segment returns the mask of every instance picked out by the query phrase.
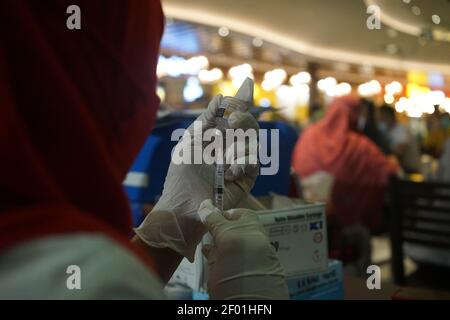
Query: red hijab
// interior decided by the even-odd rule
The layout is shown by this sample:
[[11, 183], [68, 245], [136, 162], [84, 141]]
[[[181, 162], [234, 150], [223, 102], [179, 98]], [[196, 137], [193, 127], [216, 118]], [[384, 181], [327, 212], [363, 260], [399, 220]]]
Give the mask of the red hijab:
[[381, 211], [383, 203], [383, 190], [388, 182], [389, 175], [396, 173], [398, 168], [389, 161], [376, 146], [366, 137], [356, 132], [359, 110], [360, 100], [352, 95], [333, 100], [324, 118], [310, 127], [302, 134], [295, 147], [292, 164], [296, 172], [302, 177], [306, 177], [319, 171], [324, 171], [333, 175], [335, 179], [330, 202], [327, 209], [329, 215], [337, 217], [340, 223], [348, 226], [359, 222], [369, 227], [377, 227], [381, 221]]
[[[150, 132], [159, 103], [155, 93], [157, 60], [164, 19], [159, 1], [139, 0], [128, 1], [116, 0], [46, 0], [1, 0], [0, 5], [0, 167], [0, 251], [21, 242], [39, 237], [74, 232], [103, 232], [126, 245], [132, 229], [129, 205], [122, 187], [122, 182], [133, 160]], [[66, 8], [75, 3], [81, 8], [81, 30], [66, 29]]]

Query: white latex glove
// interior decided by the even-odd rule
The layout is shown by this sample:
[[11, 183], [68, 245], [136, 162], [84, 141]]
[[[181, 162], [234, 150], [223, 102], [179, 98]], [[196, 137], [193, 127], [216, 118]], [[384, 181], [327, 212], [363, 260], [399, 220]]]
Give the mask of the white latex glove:
[[199, 212], [214, 240], [214, 244], [203, 246], [203, 252], [209, 262], [209, 273], [208, 286], [210, 298], [214, 300], [235, 299], [289, 299], [289, 295], [285, 276], [276, 253], [267, 236], [255, 212], [245, 209], [238, 209], [222, 212], [215, 208], [209, 199], [201, 204]]
[[[189, 261], [193, 261], [196, 248], [206, 231], [198, 215], [199, 206], [205, 199], [213, 199], [214, 165], [200, 164], [176, 164], [172, 161], [167, 174], [162, 196], [152, 211], [135, 231], [138, 237], [150, 246], [160, 248], [170, 248], [186, 257]], [[226, 210], [234, 207], [247, 196], [252, 188], [259, 173], [259, 166], [246, 160], [245, 164], [233, 164], [226, 169], [225, 176], [224, 205]], [[241, 100], [249, 102], [230, 109], [231, 113], [228, 119], [228, 126], [232, 129], [240, 128], [245, 130], [251, 128], [259, 130], [259, 126], [256, 120], [247, 110], [253, 101], [253, 90], [243, 90], [236, 96]], [[202, 124], [202, 131], [216, 127], [216, 114], [223, 98], [220, 94], [212, 100], [208, 107], [198, 119]], [[194, 134], [194, 125], [187, 129], [191, 134], [189, 142], [185, 136], [178, 144], [194, 144], [192, 139], [202, 139]], [[246, 159], [257, 156], [246, 149], [244, 155]], [[199, 152], [192, 145], [192, 152]], [[257, 140], [249, 142], [257, 144]]]

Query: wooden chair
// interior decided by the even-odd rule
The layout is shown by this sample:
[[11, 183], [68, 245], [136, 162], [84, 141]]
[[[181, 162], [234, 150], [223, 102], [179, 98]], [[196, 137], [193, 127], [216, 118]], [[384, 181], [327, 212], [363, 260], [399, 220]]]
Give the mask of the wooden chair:
[[[450, 184], [436, 183], [419, 183], [392, 179], [389, 187], [390, 217], [390, 226], [392, 257], [392, 267], [394, 282], [399, 285], [412, 284], [405, 276], [404, 261], [404, 244], [419, 245], [426, 250], [431, 250], [442, 249], [450, 251]], [[426, 276], [439, 280], [437, 274], [432, 274], [428, 271]], [[446, 276], [450, 276], [449, 268], [444, 267], [438, 270], [445, 270]]]

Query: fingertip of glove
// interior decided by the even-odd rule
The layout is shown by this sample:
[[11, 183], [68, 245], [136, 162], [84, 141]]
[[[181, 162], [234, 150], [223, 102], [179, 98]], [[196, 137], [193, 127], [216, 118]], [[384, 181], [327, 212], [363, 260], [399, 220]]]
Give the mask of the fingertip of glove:
[[217, 209], [214, 205], [211, 199], [207, 199], [202, 202], [199, 207], [199, 210], [206, 209], [207, 209], [211, 211], [217, 210]]
[[219, 105], [221, 104], [219, 103], [221, 103], [223, 99], [223, 95], [221, 94], [217, 94], [219, 95], [214, 96], [212, 100], [211, 99], [211, 104], [215, 107]]
[[203, 224], [207, 223], [206, 222], [206, 218], [216, 209], [210, 199], [206, 200], [204, 200], [200, 205], [198, 213], [199, 217]]
[[248, 112], [243, 112], [238, 110], [231, 113], [228, 119], [228, 123], [230, 127], [231, 128], [252, 129], [258, 130], [259, 128], [258, 122], [252, 114]]
[[224, 211], [224, 215], [228, 220], [232, 221], [235, 220], [239, 220], [241, 218], [242, 214], [242, 210], [240, 209], [231, 209], [225, 212]]
[[213, 234], [216, 226], [222, 222], [222, 221], [226, 220], [222, 213], [218, 208], [214, 206], [211, 200], [205, 200], [200, 206], [198, 214], [202, 222], [211, 234]]

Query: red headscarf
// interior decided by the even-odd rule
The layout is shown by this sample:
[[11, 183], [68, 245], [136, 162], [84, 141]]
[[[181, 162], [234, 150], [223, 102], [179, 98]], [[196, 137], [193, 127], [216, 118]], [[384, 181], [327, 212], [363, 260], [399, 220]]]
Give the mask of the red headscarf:
[[328, 214], [338, 218], [341, 223], [348, 226], [357, 223], [362, 223], [370, 227], [377, 227], [381, 221], [381, 210], [383, 202], [383, 189], [387, 184], [389, 176], [398, 170], [369, 139], [356, 132], [360, 100], [352, 96], [346, 96], [334, 100], [330, 105], [324, 119], [306, 129], [298, 141], [294, 152], [292, 165], [300, 177], [306, 177], [319, 171], [326, 171], [335, 177], [330, 203], [327, 208]]
[[[157, 60], [164, 19], [159, 1], [141, 0], [126, 1], [120, 0], [46, 0], [1, 0], [0, 5], [0, 167], [0, 251], [23, 241], [47, 235], [75, 232], [103, 232], [125, 244], [132, 231], [129, 206], [122, 188], [122, 182], [128, 169], [150, 131], [159, 102], [155, 93]], [[81, 8], [81, 30], [70, 30], [66, 27], [67, 9], [73, 3]]]

